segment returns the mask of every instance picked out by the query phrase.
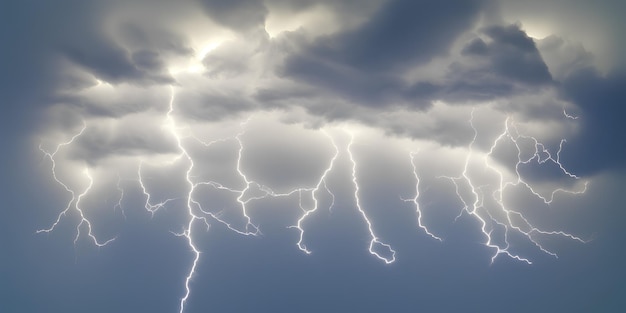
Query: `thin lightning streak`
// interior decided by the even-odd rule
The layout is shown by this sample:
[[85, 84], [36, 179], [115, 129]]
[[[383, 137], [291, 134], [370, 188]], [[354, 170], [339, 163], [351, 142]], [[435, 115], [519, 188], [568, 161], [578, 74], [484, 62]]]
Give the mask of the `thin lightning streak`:
[[[299, 249], [307, 254], [311, 254], [311, 251], [307, 249], [306, 245], [304, 243], [304, 229], [302, 225], [308, 216], [312, 214], [318, 210], [319, 201], [316, 195], [319, 191], [322, 186], [324, 187], [327, 193], [331, 195], [332, 201], [329, 207], [329, 211], [333, 207], [335, 198], [334, 194], [330, 190], [327, 186], [326, 181], [327, 175], [332, 171], [335, 162], [339, 154], [339, 150], [334, 139], [327, 132], [323, 131], [325, 135], [329, 138], [335, 150], [335, 152], [327, 168], [326, 168], [316, 186], [311, 191], [311, 195], [313, 199], [313, 204], [311, 208], [307, 210], [303, 209], [304, 213], [298, 220], [296, 225], [289, 227], [292, 228], [296, 228], [299, 233], [299, 239], [297, 245]], [[300, 201], [300, 206], [302, 209], [302, 205]]]
[[[244, 197], [252, 185], [256, 185], [260, 187], [260, 185], [253, 181], [249, 180], [241, 168], [241, 162], [243, 154], [244, 145], [240, 137], [244, 134], [246, 126], [250, 119], [248, 119], [240, 124], [242, 130], [232, 139], [236, 140], [238, 144], [238, 155], [236, 165], [236, 169], [239, 175], [243, 180], [245, 185], [244, 189], [240, 190], [233, 188], [227, 187], [220, 183], [212, 181], [202, 181], [195, 184], [194, 189], [198, 186], [203, 185], [210, 186], [218, 190], [223, 190], [237, 194], [238, 194], [236, 200], [240, 207], [246, 222], [243, 230], [238, 229], [228, 222], [222, 219], [219, 214], [215, 214], [205, 210], [199, 202], [195, 201], [195, 203], [200, 210], [200, 211], [209, 216], [218, 222], [226, 226], [230, 230], [242, 235], [249, 236], [256, 236], [260, 234], [259, 227], [253, 223], [247, 212], [247, 206], [250, 201], [257, 200], [266, 197], [267, 193], [263, 196], [259, 197], [251, 197], [244, 201]], [[207, 148], [218, 142], [224, 142], [228, 139], [220, 139], [206, 143], [193, 136], [194, 140], [195, 139]]]
[[577, 116], [570, 115], [566, 110], [564, 106], [563, 109], [563, 114], [566, 118], [574, 120], [576, 120], [580, 118]]
[[[390, 245], [380, 241], [378, 237], [374, 233], [372, 224], [362, 207], [360, 203], [359, 188], [357, 177], [357, 163], [354, 158], [351, 148], [353, 144], [355, 135], [351, 134], [349, 145], [348, 143], [347, 148], [348, 155], [352, 165], [352, 181], [355, 189], [354, 192], [355, 203], [358, 210], [367, 224], [369, 233], [371, 238], [369, 248], [369, 253], [388, 264], [395, 262], [395, 250], [392, 249]], [[391, 256], [384, 256], [380, 254], [374, 250], [375, 245], [381, 246], [388, 250]]]
[[151, 195], [148, 191], [143, 180], [142, 170], [144, 161], [142, 159], [139, 163], [137, 175], [138, 177], [138, 182], [146, 200], [145, 199], [144, 208], [151, 214], [152, 218], [156, 212], [170, 202], [175, 200], [177, 200], [173, 198], [167, 199], [164, 201], [154, 204], [151, 203]]
[[[510, 141], [514, 143], [518, 153], [518, 161], [515, 166], [515, 170], [517, 178], [516, 182], [508, 182], [503, 188], [511, 186], [523, 185], [538, 198], [548, 205], [552, 203], [556, 194], [558, 193], [581, 194], [586, 192], [587, 182], [585, 182], [582, 190], [577, 191], [573, 190], [569, 190], [562, 188], [558, 188], [552, 191], [549, 197], [543, 196], [538, 192], [528, 183], [523, 179], [519, 169], [521, 165], [530, 163], [534, 160], [539, 164], [543, 164], [550, 162], [558, 166], [562, 173], [574, 179], [578, 180], [580, 178], [566, 170], [560, 161], [560, 155], [563, 145], [567, 141], [564, 139], [560, 140], [559, 148], [556, 154], [556, 160], [547, 148], [534, 137], [530, 136], [520, 135], [514, 125], [511, 125], [513, 132], [509, 128], [509, 118], [505, 122], [505, 131], [499, 138], [503, 136], [508, 137]], [[533, 155], [525, 160], [521, 158], [522, 151], [518, 142], [520, 138], [531, 140], [534, 144], [534, 151]], [[542, 159], [541, 154], [547, 155]], [[492, 147], [491, 154], [495, 147]]]
[[116, 185], [117, 190], [118, 190], [120, 197], [119, 195], [118, 202], [113, 206], [114, 211], [118, 209], [120, 210], [125, 220], [127, 218], [125, 212], [125, 211], [122, 205], [122, 202], [124, 198], [125, 192], [123, 188], [121, 186], [121, 178], [118, 172], [118, 179]]
[[419, 228], [420, 228], [427, 234], [434, 239], [441, 241], [443, 239], [439, 237], [430, 232], [428, 228], [423, 224], [422, 219], [423, 214], [420, 207], [418, 200], [420, 193], [419, 189], [420, 179], [417, 173], [417, 168], [415, 164], [415, 152], [410, 152], [410, 158], [414, 176], [416, 181], [415, 192], [416, 190], [415, 197], [411, 199], [402, 199], [403, 201], [408, 202], [413, 202], [415, 206], [417, 217], [417, 223]]
[[56, 162], [55, 157], [58, 152], [62, 147], [67, 146], [73, 143], [77, 138], [83, 134], [86, 128], [86, 124], [84, 122], [82, 129], [76, 134], [68, 141], [60, 144], [56, 147], [55, 151], [51, 153], [43, 149], [41, 143], [39, 146], [40, 151], [45, 154], [43, 155], [51, 160], [51, 170], [53, 178], [56, 182], [62, 186], [65, 190], [71, 194], [71, 198], [68, 202], [64, 210], [59, 213], [55, 222], [47, 229], [42, 229], [37, 231], [37, 233], [45, 232], [49, 232], [53, 231], [60, 221], [67, 213], [70, 209], [72, 204], [76, 199], [75, 192], [59, 179], [56, 172]]
[[61, 148], [70, 145], [83, 134], [87, 127], [86, 123], [84, 121], [83, 126], [79, 132], [70, 138], [71, 139], [58, 145], [53, 152], [47, 152], [40, 144], [39, 148], [51, 162], [51, 171], [54, 180], [63, 187], [66, 191], [70, 193], [71, 197], [64, 210], [63, 210], [58, 214], [56, 219], [49, 228], [37, 230], [37, 233], [49, 233], [53, 231], [59, 223], [63, 217], [67, 215], [72, 206], [79, 215], [81, 219], [76, 228], [77, 232], [73, 243], [76, 244], [81, 234], [81, 226], [86, 225], [88, 230], [87, 234], [96, 246], [102, 247], [115, 240], [116, 238], [114, 237], [103, 242], [99, 241], [95, 235], [93, 235], [91, 223], [85, 216], [80, 206], [80, 202], [89, 192], [93, 184], [93, 179], [87, 167], [83, 172], [89, 180], [89, 183], [85, 190], [77, 196], [75, 191], [70, 188], [57, 177], [56, 166], [57, 168], [55, 157]]
[[[241, 163], [244, 147], [241, 138], [244, 132], [240, 132], [235, 138], [239, 145], [238, 156], [236, 165], [236, 169], [238, 173], [245, 183], [245, 187], [237, 198], [237, 201], [240, 203], [244, 217], [246, 218], [246, 224], [245, 229], [248, 233], [251, 226], [254, 230], [252, 233], [257, 234], [259, 230], [257, 226], [252, 223], [250, 218], [247, 213], [247, 205], [248, 201], [243, 201], [244, 194], [249, 190], [253, 182], [249, 180], [241, 168]], [[249, 121], [246, 121], [245, 125]]]
[[82, 209], [80, 205], [81, 200], [86, 196], [91, 189], [93, 185], [93, 177], [91, 176], [88, 168], [85, 168], [84, 173], [89, 179], [89, 183], [88, 187], [84, 191], [84, 192], [77, 196], [75, 206], [75, 208], [78, 212], [80, 216], [81, 220], [76, 228], [77, 232], [76, 236], [74, 240], [74, 244], [76, 244], [80, 236], [80, 229], [83, 224], [87, 225], [87, 230], [88, 230], [87, 234], [92, 240], [94, 244], [100, 247], [107, 245], [111, 241], [115, 240], [115, 237], [108, 240], [102, 243], [101, 244], [92, 232], [92, 225], [90, 221], [85, 217]]

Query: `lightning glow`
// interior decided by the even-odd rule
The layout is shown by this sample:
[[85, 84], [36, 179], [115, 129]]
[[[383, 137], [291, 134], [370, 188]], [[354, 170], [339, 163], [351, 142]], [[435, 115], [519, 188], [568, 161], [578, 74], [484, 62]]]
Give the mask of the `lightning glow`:
[[[206, 142], [194, 135], [190, 127], [181, 122], [176, 114], [176, 88], [172, 86], [167, 111], [164, 115], [163, 129], [174, 139], [176, 151], [166, 162], [152, 163], [148, 158], [140, 157], [136, 166], [136, 180], [145, 201], [142, 206], [153, 217], [163, 208], [183, 202], [185, 220], [181, 229], [171, 233], [184, 239], [192, 256], [183, 284], [183, 294], [179, 302], [179, 313], [184, 313], [192, 294], [192, 279], [197, 273], [202, 252], [198, 242], [198, 226], [205, 230], [216, 223], [240, 235], [257, 236], [262, 234], [259, 226], [248, 212], [255, 202], [264, 199], [298, 196], [297, 208], [300, 212], [295, 222], [288, 228], [297, 230], [296, 247], [307, 255], [312, 253], [305, 243], [305, 227], [310, 217], [319, 210], [323, 194], [329, 199], [328, 210], [332, 209], [338, 196], [329, 185], [329, 176], [336, 170], [338, 158], [345, 156], [349, 162], [352, 188], [351, 201], [365, 224], [369, 238], [368, 253], [388, 265], [396, 261], [396, 253], [391, 244], [383, 241], [375, 231], [374, 222], [366, 212], [367, 204], [362, 200], [359, 172], [361, 167], [353, 150], [355, 139], [353, 132], [344, 129], [345, 134], [349, 135], [349, 142], [344, 146], [338, 145], [335, 137], [323, 127], [317, 131], [327, 138], [333, 151], [324, 168], [311, 186], [293, 186], [283, 192], [276, 192], [246, 173], [243, 163], [246, 147], [245, 135], [252, 117], [240, 122], [238, 132], [230, 136]], [[492, 264], [500, 254], [531, 265], [531, 259], [516, 252], [509, 238], [514, 234], [521, 235], [543, 253], [556, 257], [558, 255], [541, 243], [541, 236], [556, 236], [585, 243], [580, 237], [561, 230], [547, 230], [534, 226], [530, 219], [507, 202], [507, 194], [523, 188], [547, 206], [553, 203], [557, 194], [583, 194], [586, 190], [588, 182], [576, 183], [574, 188], [556, 188], [548, 192], [524, 178], [522, 167], [528, 165], [547, 165], [556, 166], [564, 177], [577, 182], [581, 179], [561, 164], [561, 153], [565, 140], [560, 141], [556, 153], [534, 137], [522, 134], [511, 117], [505, 119], [503, 130], [493, 141], [488, 151], [477, 151], [476, 144], [479, 134], [474, 124], [473, 109], [468, 122], [473, 132], [473, 137], [468, 145], [461, 172], [455, 176], [438, 176], [453, 182], [456, 198], [463, 204], [457, 219], [466, 214], [478, 223], [484, 239], [484, 245], [494, 250], [491, 260]], [[55, 229], [63, 217], [71, 211], [78, 212], [79, 219], [76, 228], [75, 245], [83, 232], [98, 247], [105, 246], [116, 238], [100, 241], [92, 232], [92, 222], [84, 215], [83, 206], [84, 200], [92, 191], [94, 179], [88, 166], [82, 172], [88, 183], [82, 189], [72, 188], [57, 175], [57, 152], [74, 144], [89, 126], [85, 122], [82, 128], [67, 141], [59, 144], [51, 152], [39, 147], [51, 165], [52, 178], [69, 193], [71, 198], [49, 228], [37, 231], [48, 233]], [[188, 142], [198, 143], [205, 149], [214, 149], [216, 143], [232, 142], [237, 145], [233, 172], [242, 187], [233, 187], [221, 182], [200, 177], [196, 172], [196, 159], [188, 150]], [[169, 198], [157, 203], [148, 183], [151, 179], [145, 172], [145, 165], [157, 168], [170, 166], [176, 163], [185, 165], [181, 175], [185, 181], [184, 195]], [[209, 208], [210, 203], [204, 203], [196, 198], [205, 188], [227, 192], [234, 196], [232, 203], [227, 209], [235, 209], [244, 222], [241, 227]], [[416, 226], [431, 238], [440, 241], [444, 240], [429, 229], [420, 205], [421, 178], [418, 172], [417, 152], [409, 152], [410, 167], [406, 170], [414, 177], [415, 196], [407, 199], [400, 198], [403, 202], [412, 204], [415, 208]], [[496, 151], [504, 143], [512, 144], [517, 158], [514, 165], [508, 169], [496, 161]], [[119, 197], [113, 209], [119, 208], [125, 216], [122, 202], [126, 194], [118, 174], [116, 187]], [[486, 184], [478, 181], [486, 177], [497, 177]], [[481, 177], [475, 177], [475, 170], [482, 170]], [[308, 204], [302, 202], [305, 196], [313, 201]], [[480, 164], [471, 161], [477, 158], [482, 158]], [[529, 154], [527, 146], [533, 146]]]

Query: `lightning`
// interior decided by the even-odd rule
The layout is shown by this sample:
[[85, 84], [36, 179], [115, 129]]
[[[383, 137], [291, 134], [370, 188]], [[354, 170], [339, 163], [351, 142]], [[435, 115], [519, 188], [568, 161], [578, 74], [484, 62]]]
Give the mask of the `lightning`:
[[420, 183], [420, 179], [417, 173], [417, 167], [415, 163], [415, 156], [416, 152], [410, 152], [410, 161], [412, 166], [413, 174], [415, 178], [416, 183], [415, 188], [415, 194], [414, 198], [408, 199], [402, 199], [403, 201], [408, 202], [413, 202], [416, 211], [417, 219], [417, 226], [421, 229], [432, 238], [439, 241], [443, 241], [443, 239], [433, 234], [427, 227], [423, 222], [422, 219], [423, 214], [421, 210], [420, 205], [418, 200], [420, 195], [420, 191], [419, 187]]
[[[393, 263], [395, 260], [395, 252], [390, 245], [383, 242], [376, 236], [373, 230], [372, 222], [370, 220], [367, 216], [360, 203], [359, 186], [357, 176], [357, 163], [353, 155], [351, 148], [354, 142], [354, 136], [351, 132], [350, 137], [350, 141], [346, 148], [352, 167], [352, 180], [354, 187], [354, 198], [356, 207], [366, 223], [370, 237], [369, 252], [376, 257], [387, 264]], [[375, 249], [381, 249], [385, 251], [387, 255], [385, 256]]]
[[307, 254], [312, 253], [307, 248], [303, 241], [304, 241], [304, 232], [303, 224], [307, 217], [317, 211], [319, 202], [317, 195], [323, 185], [326, 192], [332, 197], [332, 201], [329, 207], [329, 210], [334, 206], [335, 196], [330, 190], [327, 185], [326, 181], [328, 174], [332, 171], [335, 162], [339, 154], [339, 149], [334, 139], [326, 131], [322, 131], [330, 140], [334, 148], [335, 152], [329, 163], [328, 167], [324, 171], [315, 187], [311, 190], [311, 194], [313, 201], [313, 203], [310, 209], [304, 209], [300, 203], [300, 207], [304, 212], [298, 220], [296, 225], [290, 227], [298, 230], [299, 234], [299, 239], [297, 243], [298, 248]]
[[[175, 155], [166, 162], [151, 163], [149, 158], [139, 157], [136, 164], [132, 163], [134, 173], [132, 179], [138, 183], [143, 207], [153, 217], [162, 209], [174, 204], [181, 204], [184, 221], [172, 234], [183, 239], [191, 254], [191, 260], [182, 283], [184, 288], [178, 304], [179, 313], [184, 313], [192, 294], [192, 280], [197, 273], [202, 254], [197, 235], [200, 229], [208, 230], [214, 225], [220, 225], [237, 234], [252, 237], [262, 235], [261, 228], [249, 213], [255, 202], [264, 199], [299, 196], [294, 209], [299, 210], [296, 220], [288, 228], [297, 231], [296, 248], [308, 255], [313, 252], [306, 245], [306, 225], [310, 217], [321, 209], [324, 197], [329, 198], [327, 209], [331, 211], [335, 204], [336, 195], [328, 179], [337, 169], [338, 159], [345, 158], [348, 165], [352, 191], [349, 196], [368, 233], [368, 253], [386, 265], [396, 262], [396, 252], [391, 245], [380, 238], [375, 231], [374, 222], [366, 213], [367, 205], [362, 198], [358, 159], [354, 154], [355, 133], [343, 128], [350, 140], [345, 144], [338, 145], [336, 136], [325, 127], [317, 130], [327, 138], [332, 150], [324, 168], [310, 185], [294, 186], [285, 191], [276, 192], [245, 171], [244, 160], [247, 152], [245, 139], [252, 116], [241, 122], [238, 130], [226, 137], [208, 141], [201, 140], [178, 118], [176, 102], [176, 86], [170, 86], [170, 96], [162, 127], [174, 140]], [[476, 147], [479, 133], [474, 124], [474, 109], [468, 122], [474, 134], [467, 147], [462, 169], [456, 176], [437, 176], [451, 181], [456, 196], [462, 207], [455, 220], [467, 215], [478, 222], [485, 246], [493, 250], [491, 264], [501, 255], [532, 265], [531, 259], [514, 252], [510, 238], [520, 235], [542, 252], [557, 258], [556, 253], [540, 243], [543, 236], [555, 236], [585, 243], [583, 238], [561, 230], [547, 230], [534, 226], [531, 219], [505, 201], [508, 194], [520, 189], [526, 190], [547, 206], [552, 204], [558, 194], [584, 194], [588, 183], [561, 164], [561, 153], [567, 140], [561, 140], [556, 151], [536, 138], [522, 133], [511, 117], [505, 119], [503, 129], [492, 142], [487, 152]], [[84, 200], [92, 191], [95, 179], [92, 175], [93, 168], [85, 166], [82, 172], [87, 183], [81, 188], [75, 188], [61, 178], [57, 171], [58, 152], [76, 143], [88, 128], [85, 121], [82, 128], [68, 140], [57, 145], [49, 152], [40, 143], [39, 148], [49, 162], [53, 179], [70, 195], [70, 199], [49, 228], [36, 231], [40, 233], [51, 233], [70, 211], [78, 213], [79, 218], [74, 239], [75, 246], [81, 235], [87, 236], [96, 246], [103, 247], [117, 238], [101, 241], [93, 234], [92, 223], [84, 213]], [[235, 186], [198, 176], [200, 164], [190, 148], [190, 142], [208, 150], [223, 142], [234, 143], [232, 173], [241, 186]], [[184, 166], [180, 173], [186, 183], [180, 195], [158, 202], [150, 187], [150, 179], [146, 167], [163, 167], [177, 163]], [[523, 176], [525, 165], [549, 165], [559, 169], [559, 173], [566, 178], [578, 182], [575, 188], [556, 188], [546, 193]], [[407, 173], [414, 175], [414, 197], [399, 200], [413, 205], [416, 216], [416, 226], [433, 240], [444, 241], [430, 229], [424, 219], [424, 212], [420, 205], [421, 180], [418, 171], [417, 153], [409, 149], [410, 168]], [[223, 216], [222, 211], [216, 212], [197, 196], [208, 189], [232, 194], [232, 203], [228, 209], [234, 209], [243, 220], [243, 224], [233, 222]], [[515, 164], [508, 167], [496, 162], [496, 150], [505, 143], [510, 143], [516, 157]], [[122, 205], [125, 194], [118, 171], [117, 188], [118, 200], [114, 207], [124, 212]], [[477, 178], [474, 172], [481, 165], [471, 162], [482, 157], [483, 175]], [[485, 184], [480, 179], [493, 178], [497, 181]], [[308, 203], [303, 200], [304, 196], [312, 201]], [[564, 110], [565, 118], [572, 119]]]
[[[472, 110], [469, 124], [473, 131], [473, 137], [469, 145], [462, 173], [457, 177], [445, 176], [439, 176], [450, 180], [454, 185], [456, 194], [463, 206], [458, 218], [465, 213], [476, 219], [481, 225], [481, 230], [486, 240], [484, 244], [495, 251], [491, 259], [492, 264], [499, 255], [505, 255], [513, 259], [527, 263], [532, 264], [530, 260], [510, 251], [509, 232], [516, 232], [522, 235], [535, 245], [541, 251], [557, 258], [557, 254], [546, 248], [537, 240], [536, 235], [554, 235], [564, 237], [581, 242], [587, 242], [579, 237], [563, 231], [542, 230], [532, 225], [530, 221], [520, 212], [509, 208], [504, 199], [507, 189], [517, 186], [522, 186], [547, 205], [552, 203], [556, 193], [563, 192], [573, 194], [583, 194], [588, 186], [586, 181], [582, 190], [570, 190], [562, 188], [554, 189], [549, 196], [543, 196], [528, 182], [524, 178], [520, 171], [520, 166], [534, 161], [538, 164], [544, 164], [550, 162], [558, 166], [565, 176], [578, 180], [580, 178], [566, 170], [560, 162], [560, 153], [565, 140], [561, 140], [555, 159], [545, 145], [534, 137], [520, 134], [509, 117], [505, 121], [505, 126], [503, 131], [493, 142], [489, 150], [483, 157], [484, 166], [498, 176], [499, 183], [491, 195], [497, 206], [497, 212], [503, 213], [504, 218], [498, 218], [495, 213], [484, 204], [485, 195], [484, 188], [489, 186], [478, 186], [469, 173], [470, 161], [474, 153], [473, 149], [478, 136], [478, 132], [474, 125], [474, 110]], [[505, 173], [492, 164], [493, 155], [499, 143], [507, 139], [514, 144], [517, 155], [517, 160], [514, 166], [515, 180], [505, 182]], [[524, 159], [520, 139], [530, 140], [533, 144], [534, 152], [530, 157]], [[492, 233], [498, 226], [504, 229], [503, 244], [496, 243]], [[462, 182], [470, 191], [471, 196], [462, 195], [461, 188]], [[542, 153], [545, 157], [541, 157]]]
[[114, 211], [118, 209], [120, 210], [124, 218], [126, 219], [126, 216], [125, 211], [122, 205], [122, 202], [124, 198], [125, 192], [123, 188], [121, 186], [121, 180], [122, 180], [118, 172], [118, 179], [116, 184], [116, 188], [119, 194], [119, 197], [117, 203], [113, 206]]
[[87, 235], [96, 246], [101, 247], [106, 245], [115, 240], [116, 238], [114, 237], [104, 241], [99, 240], [93, 233], [91, 221], [85, 216], [81, 206], [81, 202], [91, 189], [93, 185], [93, 179], [89, 172], [89, 168], [85, 167], [83, 171], [89, 182], [87, 187], [79, 194], [60, 179], [57, 174], [57, 165], [55, 157], [61, 149], [74, 143], [79, 137], [83, 135], [88, 126], [83, 121], [83, 125], [80, 131], [73, 136], [67, 141], [57, 145], [54, 151], [51, 152], [44, 149], [40, 143], [39, 148], [46, 158], [50, 160], [53, 179], [67, 191], [71, 195], [71, 199], [67, 203], [66, 207], [58, 214], [56, 219], [49, 228], [37, 230], [36, 233], [49, 233], [53, 231], [64, 217], [67, 215], [72, 208], [79, 214], [80, 220], [76, 227], [76, 235], [74, 239], [75, 246], [82, 233], [81, 230], [84, 224], [87, 229]]
[[152, 195], [148, 191], [147, 187], [146, 187], [142, 173], [142, 170], [144, 162], [145, 161], [141, 160], [138, 165], [137, 176], [138, 176], [137, 180], [144, 196], [145, 196], [145, 201], [144, 208], [151, 214], [152, 218], [156, 212], [160, 209], [164, 207], [170, 202], [176, 199], [170, 198], [165, 200], [158, 203], [152, 204], [151, 199]]

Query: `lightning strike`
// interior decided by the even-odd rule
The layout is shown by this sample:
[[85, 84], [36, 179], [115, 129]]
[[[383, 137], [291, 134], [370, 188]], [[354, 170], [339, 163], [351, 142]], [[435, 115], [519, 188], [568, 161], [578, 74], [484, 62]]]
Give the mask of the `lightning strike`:
[[[473, 147], [479, 134], [474, 125], [474, 110], [472, 110], [469, 122], [474, 134], [469, 146], [462, 173], [458, 177], [440, 176], [448, 179], [454, 184], [456, 195], [463, 205], [461, 213], [457, 216], [457, 220], [464, 212], [473, 217], [480, 223], [482, 232], [486, 239], [484, 244], [488, 247], [493, 248], [495, 252], [491, 259], [492, 264], [497, 257], [502, 254], [516, 260], [531, 264], [530, 260], [510, 251], [509, 232], [514, 231], [522, 235], [535, 245], [539, 250], [551, 256], [558, 257], [557, 254], [544, 247], [537, 239], [536, 235], [554, 235], [564, 237], [581, 242], [587, 242], [579, 237], [563, 231], [548, 231], [537, 228], [520, 212], [510, 209], [505, 203], [504, 197], [507, 189], [513, 187], [521, 185], [531, 192], [534, 196], [549, 205], [553, 202], [555, 194], [561, 192], [576, 194], [585, 193], [587, 184], [585, 181], [583, 190], [568, 190], [561, 188], [554, 189], [548, 197], [542, 195], [533, 188], [531, 184], [524, 180], [520, 170], [521, 164], [528, 164], [534, 160], [538, 164], [543, 164], [547, 162], [551, 162], [559, 167], [564, 175], [574, 179], [580, 178], [566, 170], [560, 162], [560, 151], [565, 140], [561, 140], [555, 159], [544, 145], [535, 138], [531, 136], [520, 135], [508, 117], [505, 121], [504, 131], [495, 139], [488, 152], [483, 156], [485, 168], [490, 170], [498, 176], [498, 187], [490, 194], [496, 203], [499, 212], [504, 213], [505, 219], [497, 218], [484, 203], [485, 193], [482, 186], [477, 186], [468, 173], [468, 169], [473, 153]], [[514, 181], [504, 182], [505, 174], [490, 162], [499, 143], [506, 139], [514, 144], [517, 154], [517, 161], [514, 167], [515, 177]], [[534, 151], [533, 155], [525, 159], [522, 156], [522, 150], [519, 140], [521, 138], [533, 141]], [[505, 244], [497, 244], [492, 236], [496, 225], [504, 229], [503, 240]], [[461, 182], [471, 190], [471, 197], [464, 197], [459, 190]], [[519, 219], [513, 219], [514, 215]], [[543, 159], [541, 154], [546, 155]]]
[[307, 254], [311, 254], [311, 251], [307, 249], [306, 245], [304, 243], [304, 229], [302, 225], [308, 216], [314, 213], [318, 210], [319, 201], [316, 195], [321, 190], [319, 189], [323, 186], [326, 192], [332, 197], [332, 201], [329, 207], [330, 211], [334, 204], [335, 196], [330, 190], [327, 185], [326, 180], [328, 174], [332, 171], [335, 162], [339, 154], [339, 149], [336, 144], [335, 140], [327, 132], [323, 131], [323, 132], [330, 140], [335, 150], [335, 153], [330, 161], [328, 166], [323, 173], [317, 184], [311, 191], [311, 195], [313, 200], [313, 204], [310, 209], [304, 209], [300, 200], [300, 207], [305, 213], [298, 219], [297, 224], [290, 227], [297, 229], [299, 233], [299, 238], [297, 245], [299, 249]]
[[414, 198], [410, 199], [402, 199], [403, 201], [408, 202], [413, 202], [415, 206], [417, 218], [417, 224], [419, 228], [420, 228], [427, 234], [432, 238], [443, 242], [442, 238], [435, 235], [423, 224], [422, 219], [423, 214], [420, 207], [418, 200], [420, 193], [419, 189], [420, 179], [417, 173], [417, 168], [415, 162], [415, 152], [410, 152], [410, 158], [414, 176], [416, 181], [415, 194]]
[[[395, 262], [395, 252], [390, 245], [383, 242], [375, 235], [372, 224], [362, 207], [360, 201], [359, 191], [360, 189], [357, 178], [357, 163], [354, 158], [351, 148], [354, 141], [354, 135], [350, 133], [350, 141], [346, 149], [352, 165], [352, 180], [354, 187], [354, 192], [355, 204], [358, 210], [361, 214], [367, 225], [370, 237], [369, 253], [388, 264]], [[384, 249], [387, 255], [382, 255], [375, 249]]]
[[114, 237], [105, 241], [101, 241], [92, 233], [92, 225], [89, 219], [86, 218], [80, 205], [81, 200], [88, 194], [93, 184], [93, 179], [89, 172], [88, 168], [85, 168], [83, 172], [90, 182], [83, 192], [77, 195], [75, 190], [71, 189], [66, 183], [59, 179], [56, 171], [57, 167], [55, 156], [62, 148], [70, 145], [86, 131], [87, 125], [84, 121], [81, 130], [67, 141], [57, 145], [53, 152], [46, 151], [41, 144], [39, 147], [40, 151], [50, 160], [53, 179], [67, 191], [71, 196], [64, 210], [63, 210], [58, 214], [56, 219], [49, 228], [37, 230], [37, 233], [51, 233], [72, 208], [79, 214], [80, 220], [76, 227], [76, 235], [74, 239], [75, 246], [82, 233], [80, 228], [85, 224], [87, 228], [87, 235], [97, 247], [102, 247], [115, 240], [116, 238]]
[[572, 120], [576, 120], [580, 118], [578, 116], [574, 116], [570, 114], [566, 111], [565, 106], [563, 109], [563, 115], [567, 118]]
[[144, 182], [144, 179], [142, 174], [142, 170], [144, 162], [142, 159], [139, 163], [137, 175], [138, 177], [138, 182], [145, 198], [144, 208], [151, 214], [152, 218], [156, 212], [170, 202], [176, 199], [171, 198], [161, 202], [154, 204], [151, 203], [151, 195], [148, 190]]

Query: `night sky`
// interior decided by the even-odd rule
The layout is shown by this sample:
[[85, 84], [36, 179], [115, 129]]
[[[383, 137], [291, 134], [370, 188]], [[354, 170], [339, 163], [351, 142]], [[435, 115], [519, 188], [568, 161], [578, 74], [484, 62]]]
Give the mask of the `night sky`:
[[626, 312], [625, 192], [626, 184], [626, 40], [626, 2], [618, 0], [491, 1], [363, 0], [32, 1], [4, 1], [0, 6], [0, 86], [2, 153], [0, 248], [0, 312], [110, 313], [115, 312]]

